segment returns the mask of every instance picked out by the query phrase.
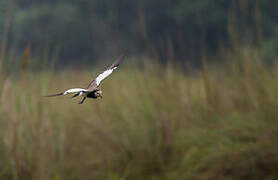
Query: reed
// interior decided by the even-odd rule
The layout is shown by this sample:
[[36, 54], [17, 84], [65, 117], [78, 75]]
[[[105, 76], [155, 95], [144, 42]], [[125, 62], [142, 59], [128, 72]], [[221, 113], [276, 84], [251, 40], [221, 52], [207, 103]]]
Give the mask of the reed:
[[[23, 82], [20, 77], [4, 75], [6, 71], [2, 71], [0, 90], [1, 99], [0, 106], [0, 179], [107, 179], [112, 180], [131, 179], [237, 179], [249, 177], [253, 179], [272, 178], [278, 177], [276, 169], [278, 162], [277, 144], [278, 106], [277, 100], [278, 96], [278, 73], [253, 61], [253, 52], [246, 50], [244, 57], [239, 61], [235, 59], [220, 68], [216, 66], [208, 66], [203, 73], [187, 74], [173, 67], [164, 68], [156, 64], [146, 63], [140, 66], [127, 64], [105, 81], [102, 87], [104, 98], [100, 100], [88, 100], [82, 105], [77, 104], [78, 100], [65, 97], [48, 99], [41, 96], [43, 95], [76, 86], [86, 86], [88, 81], [93, 77], [91, 72], [85, 70], [77, 72], [71, 69], [55, 73], [51, 71], [31, 72], [26, 68]], [[235, 67], [237, 62], [242, 62], [239, 70], [235, 71], [230, 67]]]

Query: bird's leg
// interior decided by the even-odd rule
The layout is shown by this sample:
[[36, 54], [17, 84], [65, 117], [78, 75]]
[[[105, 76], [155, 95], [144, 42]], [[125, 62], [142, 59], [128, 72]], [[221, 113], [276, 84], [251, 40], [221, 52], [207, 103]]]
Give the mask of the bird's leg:
[[78, 93], [72, 96], [72, 98], [74, 98], [78, 96], [79, 96], [80, 93]]
[[81, 104], [85, 101], [86, 97], [82, 97], [84, 98], [78, 103]]

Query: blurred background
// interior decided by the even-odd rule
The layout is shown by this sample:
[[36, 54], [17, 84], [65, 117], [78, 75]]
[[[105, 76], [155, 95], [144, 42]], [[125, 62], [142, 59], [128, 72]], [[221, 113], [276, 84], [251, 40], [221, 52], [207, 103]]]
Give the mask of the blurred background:
[[130, 50], [133, 56], [146, 56], [154, 58], [164, 63], [168, 61], [175, 61], [181, 64], [199, 65], [202, 54], [211, 57], [218, 56], [224, 49], [234, 47], [236, 43], [254, 47], [263, 46], [266, 58], [270, 59], [276, 56], [277, 42], [277, 2], [272, 0], [261, 1], [257, 0], [233, 0], [229, 1], [217, 0], [210, 2], [206, 1], [174, 0], [159, 0], [144, 1], [140, 0], [130, 1], [122, 0], [118, 1], [96, 0], [92, 1], [88, 0], [77, 1], [73, 0], [28, 0], [24, 1], [14, 0], [1, 0], [1, 40], [5, 45], [2, 50], [20, 55], [27, 46], [32, 46], [32, 56], [47, 51], [49, 56], [57, 56], [63, 64], [77, 63], [83, 65], [87, 63], [93, 63], [102, 58], [108, 58], [126, 49]]
[[[6, 180], [29, 179], [105, 179], [109, 180], [174, 179], [204, 180], [243, 179], [278, 179], [278, 76], [277, 72], [278, 42], [278, 1], [270, 0], [100, 0], [0, 0], [0, 179]], [[114, 61], [124, 51], [129, 52], [126, 61], [102, 85], [104, 99], [96, 100], [87, 99], [83, 105], [77, 105], [79, 100], [66, 97], [48, 99], [41, 96], [76, 87], [85, 87], [100, 72]]]

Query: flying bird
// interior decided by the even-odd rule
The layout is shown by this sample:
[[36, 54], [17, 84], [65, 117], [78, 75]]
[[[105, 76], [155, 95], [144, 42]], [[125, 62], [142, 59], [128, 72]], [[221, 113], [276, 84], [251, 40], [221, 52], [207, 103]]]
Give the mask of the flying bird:
[[79, 104], [82, 104], [85, 100], [87, 98], [92, 98], [97, 99], [98, 97], [102, 98], [102, 91], [98, 89], [103, 80], [107, 78], [110, 74], [111, 75], [114, 70], [118, 68], [118, 67], [124, 59], [126, 55], [124, 52], [113, 64], [104, 71], [97, 76], [89, 85], [86, 89], [80, 88], [76, 88], [70, 89], [60, 93], [46, 96], [44, 97], [52, 97], [64, 95], [73, 94], [75, 94], [71, 97], [74, 98], [80, 96], [82, 96], [83, 97]]

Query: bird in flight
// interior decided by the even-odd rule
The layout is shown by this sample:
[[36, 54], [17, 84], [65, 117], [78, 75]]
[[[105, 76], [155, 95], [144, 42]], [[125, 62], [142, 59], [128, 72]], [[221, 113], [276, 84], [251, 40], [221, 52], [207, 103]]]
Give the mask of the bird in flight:
[[80, 88], [76, 88], [70, 89], [60, 93], [46, 96], [44, 97], [52, 97], [64, 95], [73, 94], [75, 94], [71, 97], [74, 98], [80, 96], [82, 96], [83, 97], [79, 104], [82, 104], [85, 100], [87, 98], [92, 98], [97, 99], [98, 97], [102, 98], [102, 91], [98, 89], [102, 81], [110, 75], [114, 70], [118, 68], [118, 67], [124, 59], [126, 55], [123, 53], [113, 64], [104, 71], [97, 76], [89, 85], [86, 89]]

